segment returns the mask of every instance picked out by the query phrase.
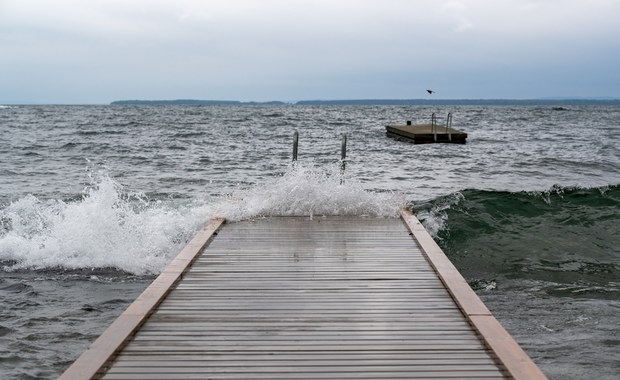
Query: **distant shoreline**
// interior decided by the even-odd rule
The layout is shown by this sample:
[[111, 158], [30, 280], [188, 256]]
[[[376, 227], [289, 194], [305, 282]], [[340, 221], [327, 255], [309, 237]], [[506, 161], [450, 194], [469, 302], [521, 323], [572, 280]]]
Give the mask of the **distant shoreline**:
[[293, 102], [274, 101], [260, 102], [246, 102], [230, 100], [207, 100], [187, 99], [165, 100], [119, 100], [109, 103], [112, 105], [203, 105], [212, 106], [245, 105], [253, 106], [270, 105], [300, 105], [304, 106], [311, 105], [332, 105], [336, 106], [349, 105], [522, 105], [526, 106], [537, 105], [553, 106], [588, 105], [620, 105], [620, 99], [573, 99], [568, 98], [564, 99], [361, 99], [339, 100], [304, 100]]
[[279, 101], [257, 102], [246, 102], [230, 100], [206, 100], [184, 99], [177, 99], [175, 100], [120, 100], [111, 102], [110, 105], [219, 105], [285, 105], [289, 103]]

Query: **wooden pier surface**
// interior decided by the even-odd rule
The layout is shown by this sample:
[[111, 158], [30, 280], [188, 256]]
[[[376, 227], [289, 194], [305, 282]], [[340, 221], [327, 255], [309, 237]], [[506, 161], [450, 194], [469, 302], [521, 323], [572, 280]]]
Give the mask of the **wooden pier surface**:
[[343, 379], [410, 379], [414, 378], [453, 379], [545, 379], [544, 375], [493, 317], [412, 214], [404, 212], [401, 219], [346, 217], [284, 217], [260, 219], [221, 225], [221, 221], [212, 221], [127, 310], [63, 375], [61, 379]]

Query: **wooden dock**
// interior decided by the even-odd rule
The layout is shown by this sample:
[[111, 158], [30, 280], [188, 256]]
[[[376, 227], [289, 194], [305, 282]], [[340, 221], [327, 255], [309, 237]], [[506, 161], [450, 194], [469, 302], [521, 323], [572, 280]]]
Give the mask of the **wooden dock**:
[[411, 379], [415, 378], [436, 379], [546, 379], [541, 371], [494, 318], [415, 217], [404, 210], [400, 219], [349, 217], [276, 217], [225, 224], [220, 220], [210, 221], [153, 283], [62, 375], [60, 379]]
[[416, 125], [392, 125], [386, 126], [386, 134], [390, 137], [405, 141], [411, 142], [416, 144], [425, 143], [456, 143], [461, 144], [466, 143], [467, 133], [451, 128], [446, 128], [445, 126], [429, 124], [418, 124]]

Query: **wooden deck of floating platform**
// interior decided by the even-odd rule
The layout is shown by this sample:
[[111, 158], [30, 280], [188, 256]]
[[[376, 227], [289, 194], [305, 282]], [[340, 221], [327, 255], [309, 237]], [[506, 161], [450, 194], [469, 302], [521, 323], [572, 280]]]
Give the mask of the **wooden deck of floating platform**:
[[545, 379], [544, 375], [493, 317], [413, 215], [404, 211], [401, 219], [382, 219], [351, 217], [272, 218], [221, 225], [222, 221], [211, 221], [154, 282], [63, 375], [60, 379], [172, 379], [176, 378], [223, 379], [336, 379], [487, 378]]
[[451, 128], [447, 128], [444, 126], [438, 125], [434, 127], [430, 124], [420, 124], [416, 125], [396, 125], [386, 126], [386, 132], [388, 136], [401, 140], [416, 143], [465, 143], [467, 138], [467, 133]]

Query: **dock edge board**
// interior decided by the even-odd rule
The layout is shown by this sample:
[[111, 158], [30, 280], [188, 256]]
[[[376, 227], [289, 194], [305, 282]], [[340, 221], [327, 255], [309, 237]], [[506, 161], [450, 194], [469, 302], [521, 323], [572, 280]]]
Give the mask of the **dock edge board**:
[[97, 377], [98, 372], [104, 370], [106, 366], [123, 347], [128, 340], [140, 327], [152, 312], [168, 294], [174, 284], [179, 280], [195, 259], [217, 234], [217, 232], [226, 221], [223, 219], [211, 219], [165, 268], [162, 272], [90, 346], [70, 367], [60, 376], [59, 380], [91, 379]]
[[442, 282], [467, 319], [494, 354], [498, 361], [515, 380], [546, 380], [546, 376], [514, 339], [495, 318], [468, 284], [460, 273], [416, 217], [408, 210], [401, 210], [401, 216], [403, 220]]

